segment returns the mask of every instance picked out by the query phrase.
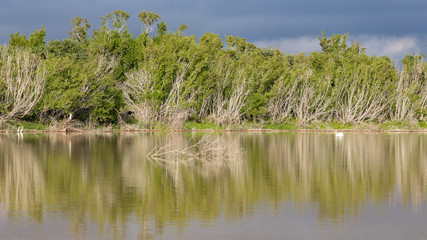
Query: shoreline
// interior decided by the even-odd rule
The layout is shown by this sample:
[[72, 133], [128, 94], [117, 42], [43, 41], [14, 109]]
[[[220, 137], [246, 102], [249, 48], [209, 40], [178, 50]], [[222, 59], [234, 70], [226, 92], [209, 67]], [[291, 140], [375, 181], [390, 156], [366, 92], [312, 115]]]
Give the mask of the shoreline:
[[179, 126], [173, 127], [168, 124], [160, 122], [156, 122], [146, 125], [140, 122], [134, 123], [122, 123], [115, 125], [86, 125], [81, 122], [75, 122], [69, 125], [67, 122], [49, 126], [37, 123], [22, 121], [15, 121], [3, 126], [0, 130], [0, 134], [41, 133], [60, 133], [64, 134], [81, 133], [85, 134], [96, 133], [110, 133], [155, 132], [214, 132], [269, 133], [290, 133], [294, 132], [331, 133], [337, 132], [348, 133], [427, 133], [427, 122], [423, 121], [417, 122], [399, 122], [367, 123], [346, 124], [333, 121], [312, 123], [303, 125], [293, 121], [281, 123], [276, 123], [242, 122], [238, 124], [217, 124], [213, 122], [202, 122], [188, 121]]
[[[59, 133], [66, 134], [77, 134], [112, 133], [131, 133], [154, 132], [229, 132], [252, 133], [305, 133], [303, 132], [312, 133], [332, 133], [336, 132], [351, 133], [427, 133], [427, 129], [92, 129], [88, 130], [84, 129], [80, 129], [76, 131], [52, 130], [39, 130], [30, 129], [26, 130], [23, 130], [22, 133], [34, 134], [43, 133], [50, 133], [55, 134]], [[5, 129], [0, 131], [0, 135], [14, 134], [18, 134], [17, 130], [13, 129]]]

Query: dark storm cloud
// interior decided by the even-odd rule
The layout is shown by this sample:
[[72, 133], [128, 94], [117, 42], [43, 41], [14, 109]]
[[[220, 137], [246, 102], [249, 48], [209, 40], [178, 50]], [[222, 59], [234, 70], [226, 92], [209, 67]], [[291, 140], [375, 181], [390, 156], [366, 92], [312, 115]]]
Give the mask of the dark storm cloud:
[[348, 32], [356, 34], [383, 34], [387, 35], [416, 34], [425, 31], [423, 24], [419, 23], [425, 19], [425, 10], [427, 6], [427, 2], [417, 1], [350, 1], [297, 1], [271, 1], [261, 2], [233, 1], [231, 6], [225, 0], [221, 0], [214, 3], [210, 3], [206, 10], [210, 13], [209, 17], [213, 16], [219, 22], [206, 24], [211, 28], [224, 29], [223, 31], [232, 31], [251, 38], [289, 36], [319, 34], [323, 29], [327, 32]]
[[[166, 21], [170, 30], [176, 30], [180, 24], [187, 24], [189, 28], [187, 34], [195, 34], [198, 38], [206, 32], [214, 32], [222, 35], [237, 35], [245, 38], [252, 42], [261, 41], [273, 41], [285, 38], [312, 37], [320, 35], [322, 30], [329, 34], [344, 33], [348, 32], [352, 35], [368, 35], [386, 37], [415, 36], [421, 41], [425, 40], [426, 30], [424, 24], [427, 6], [427, 1], [421, 0], [362, 0], [356, 1], [334, 0], [301, 0], [297, 1], [275, 0], [254, 1], [246, 0], [217, 0], [213, 1], [199, 0], [184, 0], [148, 1], [124, 0], [120, 1], [104, 0], [89, 1], [77, 0], [72, 1], [56, 0], [18, 0], [2, 2], [0, 12], [0, 42], [7, 42], [10, 33], [21, 32], [27, 35], [42, 25], [46, 27], [49, 40], [66, 38], [70, 29], [70, 21], [76, 16], [87, 17], [93, 28], [99, 27], [100, 23], [99, 17], [118, 9], [124, 10], [130, 13], [129, 28], [135, 35], [140, 33], [142, 26], [138, 21], [137, 14], [143, 10], [154, 10], [162, 16], [162, 20]], [[425, 47], [424, 43], [418, 45]]]

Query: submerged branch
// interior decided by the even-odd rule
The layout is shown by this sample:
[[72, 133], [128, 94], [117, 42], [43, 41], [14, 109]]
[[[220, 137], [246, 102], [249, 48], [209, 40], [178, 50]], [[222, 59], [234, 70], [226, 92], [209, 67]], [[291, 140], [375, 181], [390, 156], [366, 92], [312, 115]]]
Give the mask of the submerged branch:
[[172, 139], [165, 145], [161, 147], [154, 147], [147, 155], [147, 157], [150, 161], [158, 163], [164, 163], [176, 161], [181, 163], [212, 162], [216, 161], [227, 162], [239, 160], [243, 154], [242, 148], [237, 151], [228, 144], [220, 139], [219, 137], [215, 137], [211, 134], [205, 135], [201, 138], [197, 139], [193, 136], [183, 144], [175, 143]]

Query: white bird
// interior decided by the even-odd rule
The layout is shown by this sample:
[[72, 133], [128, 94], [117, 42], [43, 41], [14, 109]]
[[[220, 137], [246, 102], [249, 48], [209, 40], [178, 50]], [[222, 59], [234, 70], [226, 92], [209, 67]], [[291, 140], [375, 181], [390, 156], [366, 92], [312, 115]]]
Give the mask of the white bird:
[[67, 120], [62, 124], [63, 126], [63, 130], [61, 131], [67, 132], [69, 131], [68, 126], [72, 124], [71, 123], [73, 115], [71, 112], [68, 116]]
[[19, 128], [18, 126], [17, 133], [18, 137], [18, 141], [23, 139], [23, 133], [22, 135], [23, 128], [21, 125]]
[[338, 137], [342, 137], [345, 135], [341, 132], [339, 132], [335, 131], [335, 136]]

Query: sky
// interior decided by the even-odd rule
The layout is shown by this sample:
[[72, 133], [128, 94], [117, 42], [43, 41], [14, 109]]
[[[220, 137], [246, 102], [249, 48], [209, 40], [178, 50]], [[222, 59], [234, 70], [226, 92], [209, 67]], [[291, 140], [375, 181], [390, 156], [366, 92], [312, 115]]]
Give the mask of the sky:
[[114, 0], [0, 0], [0, 43], [7, 43], [11, 33], [21, 32], [27, 36], [42, 25], [47, 28], [47, 40], [63, 39], [68, 37], [68, 32], [71, 28], [70, 21], [77, 16], [87, 18], [93, 29], [99, 28], [101, 22], [100, 17], [116, 10], [123, 10], [131, 14], [128, 24], [128, 28], [135, 36], [142, 32], [142, 25], [138, 20], [137, 14], [144, 10], [157, 12], [168, 25], [168, 29], [174, 31], [179, 28], [180, 24], [186, 24], [189, 28], [184, 34], [189, 35], [195, 35], [197, 39], [209, 31], [218, 34], [222, 37], [229, 35], [239, 36], [256, 45], [263, 48], [273, 47], [288, 53], [319, 51], [318, 37], [324, 31], [327, 36], [349, 33], [350, 41], [359, 41], [369, 54], [380, 56], [386, 55], [397, 61], [407, 54], [418, 53], [427, 53], [427, 28], [425, 22], [427, 15], [427, 0], [285, 0], [264, 0], [260, 1], [246, 0]]

